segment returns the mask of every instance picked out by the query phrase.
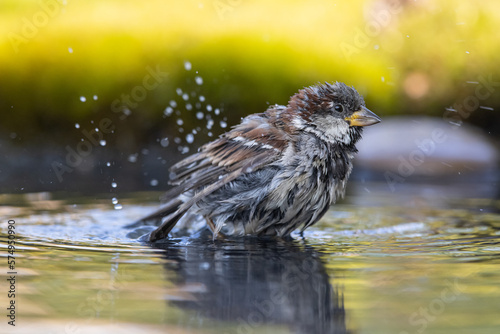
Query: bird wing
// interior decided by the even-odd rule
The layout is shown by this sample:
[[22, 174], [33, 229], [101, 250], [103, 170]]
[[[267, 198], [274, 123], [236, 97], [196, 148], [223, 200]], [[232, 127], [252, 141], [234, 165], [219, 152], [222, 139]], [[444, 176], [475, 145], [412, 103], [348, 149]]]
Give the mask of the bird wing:
[[[166, 237], [170, 231], [189, 208], [202, 198], [212, 193], [245, 173], [250, 173], [279, 159], [286, 147], [290, 139], [285, 131], [277, 125], [276, 118], [277, 114], [275, 109], [270, 108], [266, 113], [251, 115], [243, 119], [242, 123], [236, 126], [229, 132], [223, 135], [218, 139], [203, 146], [198, 153], [188, 157], [171, 167], [171, 184], [175, 186], [162, 197], [166, 204], [157, 211], [141, 220], [158, 220], [167, 216], [163, 223], [150, 235], [150, 242]], [[184, 202], [177, 197], [188, 192], [194, 192], [193, 196]]]

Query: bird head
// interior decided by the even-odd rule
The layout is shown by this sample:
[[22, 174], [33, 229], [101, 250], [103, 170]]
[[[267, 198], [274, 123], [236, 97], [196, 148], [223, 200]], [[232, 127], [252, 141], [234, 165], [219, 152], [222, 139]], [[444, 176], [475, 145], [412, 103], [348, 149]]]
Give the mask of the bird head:
[[334, 84], [326, 83], [307, 87], [301, 90], [290, 99], [287, 109], [294, 115], [292, 122], [296, 129], [312, 133], [324, 140], [333, 144], [343, 144], [348, 145], [353, 144], [361, 137], [362, 127], [372, 125], [382, 121], [378, 116], [366, 108], [363, 97], [353, 88], [339, 82], [332, 83]]

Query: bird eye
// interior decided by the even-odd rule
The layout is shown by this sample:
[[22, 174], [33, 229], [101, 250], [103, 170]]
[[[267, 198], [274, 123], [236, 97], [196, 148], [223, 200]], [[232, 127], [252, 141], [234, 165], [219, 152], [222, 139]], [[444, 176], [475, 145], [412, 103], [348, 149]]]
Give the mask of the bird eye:
[[334, 107], [335, 111], [340, 112], [344, 111], [343, 110], [343, 106], [339, 104], [338, 104]]

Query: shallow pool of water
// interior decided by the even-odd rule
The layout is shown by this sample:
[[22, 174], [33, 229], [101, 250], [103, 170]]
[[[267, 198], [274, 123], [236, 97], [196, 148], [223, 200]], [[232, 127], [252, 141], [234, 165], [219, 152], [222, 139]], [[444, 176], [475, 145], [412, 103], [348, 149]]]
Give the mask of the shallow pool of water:
[[[1, 284], [2, 333], [252, 333], [500, 333], [500, 202], [488, 199], [447, 199], [436, 202], [421, 198], [403, 199], [373, 193], [348, 197], [342, 204], [334, 206], [318, 224], [289, 241], [253, 239], [218, 241], [203, 233], [190, 238], [179, 238], [149, 246], [134, 239], [142, 232], [123, 228], [154, 208], [158, 194], [134, 194], [118, 199], [122, 207], [119, 211], [109, 198], [78, 198], [55, 194], [2, 196], [1, 217], [2, 273], [15, 272], [15, 298], [7, 298], [8, 284]], [[15, 267], [8, 269], [8, 230], [15, 223]], [[11, 300], [15, 300], [15, 327], [8, 325], [8, 308]]]

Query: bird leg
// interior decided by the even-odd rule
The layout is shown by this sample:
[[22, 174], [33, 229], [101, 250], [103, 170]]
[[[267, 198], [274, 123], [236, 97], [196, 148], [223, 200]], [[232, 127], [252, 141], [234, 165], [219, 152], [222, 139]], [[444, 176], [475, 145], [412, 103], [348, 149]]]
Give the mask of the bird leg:
[[213, 234], [213, 240], [217, 239], [220, 240], [224, 240], [226, 239], [225, 235], [221, 232], [214, 232], [216, 231], [216, 227], [215, 224], [211, 218], [206, 218], [207, 224], [212, 232]]

